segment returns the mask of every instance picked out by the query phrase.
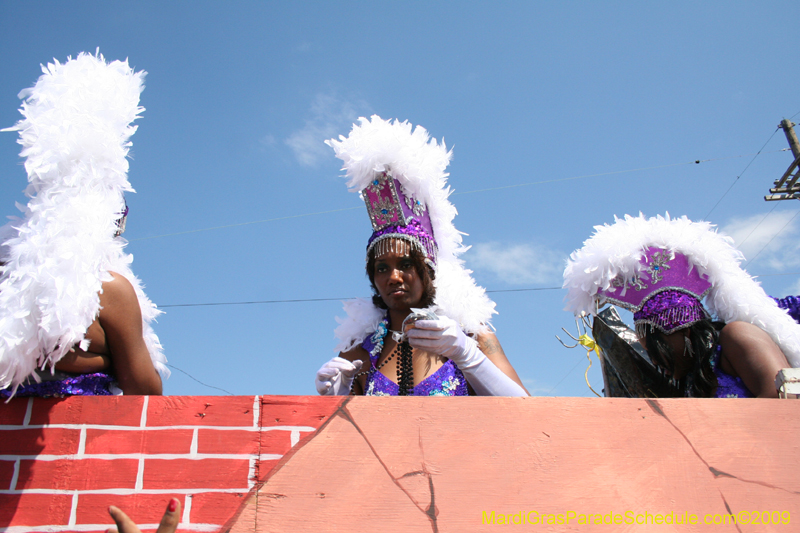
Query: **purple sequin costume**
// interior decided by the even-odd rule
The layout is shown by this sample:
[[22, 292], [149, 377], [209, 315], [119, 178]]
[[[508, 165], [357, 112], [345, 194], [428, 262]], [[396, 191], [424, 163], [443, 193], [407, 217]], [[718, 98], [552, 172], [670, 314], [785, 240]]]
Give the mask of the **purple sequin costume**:
[[[32, 379], [18, 387], [14, 396], [19, 397], [33, 396], [40, 397], [61, 397], [77, 395], [95, 396], [106, 395], [115, 395], [110, 388], [116, 385], [116, 381], [112, 376], [102, 373], [83, 374], [77, 375], [61, 374], [62, 379], [46, 379], [52, 376], [48, 372], [39, 374], [45, 379], [37, 384]], [[7, 398], [11, 396], [12, 388], [0, 390], [0, 397]]]
[[796, 321], [800, 324], [800, 298], [793, 296], [789, 296], [781, 299], [773, 298], [776, 302], [779, 308], [785, 309], [790, 316]]
[[[415, 386], [413, 390], [413, 396], [469, 396], [467, 382], [461, 371], [452, 361], [448, 360], [442, 367]], [[365, 395], [370, 396], [397, 396], [399, 389], [398, 384], [392, 381], [375, 368], [380, 355], [380, 350], [375, 350], [376, 346], [382, 345], [387, 331], [382, 323], [378, 330], [371, 336], [366, 338], [361, 345], [370, 355], [372, 369], [367, 376]]]
[[721, 345], [717, 344], [715, 348], [715, 353], [712, 366], [717, 379], [718, 385], [716, 390], [715, 397], [720, 398], [753, 398], [754, 396], [744, 383], [740, 377], [736, 377], [726, 373], [720, 368], [721, 349]]

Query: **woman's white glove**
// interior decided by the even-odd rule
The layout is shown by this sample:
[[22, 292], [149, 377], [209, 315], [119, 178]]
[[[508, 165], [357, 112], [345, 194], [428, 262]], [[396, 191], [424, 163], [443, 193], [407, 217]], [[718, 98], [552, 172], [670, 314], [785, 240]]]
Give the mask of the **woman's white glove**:
[[407, 333], [409, 343], [412, 347], [449, 358], [457, 365], [477, 394], [496, 396], [528, 396], [524, 389], [502, 371], [480, 350], [477, 342], [465, 334], [454, 320], [447, 317], [441, 317], [437, 320], [418, 320]]
[[411, 346], [428, 352], [446, 357], [454, 361], [462, 371], [478, 364], [487, 357], [480, 350], [476, 341], [465, 334], [454, 320], [445, 316], [440, 316], [439, 320], [419, 320], [414, 323], [414, 327], [407, 332], [408, 341]]
[[321, 395], [349, 395], [355, 374], [362, 368], [363, 361], [357, 360], [352, 362], [340, 357], [335, 357], [323, 365], [318, 371], [316, 375], [315, 384], [317, 392]]

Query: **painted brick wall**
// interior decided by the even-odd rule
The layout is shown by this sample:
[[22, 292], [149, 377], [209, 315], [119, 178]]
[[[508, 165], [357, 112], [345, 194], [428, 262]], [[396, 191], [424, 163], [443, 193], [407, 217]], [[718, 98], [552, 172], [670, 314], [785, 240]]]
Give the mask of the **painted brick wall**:
[[65, 399], [16, 399], [0, 406], [0, 532], [15, 533], [34, 531], [105, 531], [111, 523], [106, 510], [111, 503], [124, 509], [144, 530], [154, 530], [169, 499], [176, 496], [183, 505], [181, 531], [217, 531], [241, 505], [242, 499], [290, 450], [316, 431], [339, 405], [340, 398], [250, 396], [241, 397], [77, 397]]

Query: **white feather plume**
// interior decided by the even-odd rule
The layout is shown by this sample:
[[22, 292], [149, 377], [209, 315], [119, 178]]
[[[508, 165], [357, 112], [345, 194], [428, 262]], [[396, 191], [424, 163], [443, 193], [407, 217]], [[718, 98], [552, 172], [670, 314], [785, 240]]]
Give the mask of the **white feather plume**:
[[593, 313], [600, 298], [597, 291], [609, 288], [613, 279], [619, 275], [630, 278], [644, 268], [640, 261], [645, 249], [653, 246], [667, 249], [685, 255], [693, 267], [706, 276], [712, 286], [705, 300], [707, 308], [723, 322], [744, 321], [755, 325], [766, 331], [782, 350], [793, 367], [800, 367], [800, 326], [764, 292], [759, 283], [740, 267], [743, 256], [734, 246], [731, 238], [716, 232], [713, 225], [707, 222], [693, 222], [685, 217], [671, 219], [668, 214], [664, 217], [645, 218], [641, 213], [638, 217], [627, 216], [611, 225], [596, 226], [594, 235], [585, 242], [582, 248], [572, 253], [564, 273], [564, 288], [568, 289], [566, 310], [576, 313]]
[[143, 109], [138, 105], [145, 72], [133, 72], [126, 61], [106, 62], [103, 57], [82, 53], [62, 64], [57, 61], [42, 67], [43, 74], [34, 86], [21, 92], [23, 120], [5, 131], [18, 131], [29, 182], [26, 192], [30, 199], [26, 207], [20, 207], [25, 216], [10, 224], [10, 231], [4, 231], [2, 246], [7, 263], [0, 278], [0, 387], [17, 386], [39, 368], [52, 367], [76, 344], [88, 349], [87, 329], [97, 317], [100, 309], [99, 293], [102, 282], [111, 280], [112, 270], [132, 282], [141, 306], [145, 341], [156, 369], [165, 377], [170, 374], [158, 339], [149, 324], [160, 313], [145, 295], [140, 282], [130, 270], [131, 255], [124, 253], [125, 239], [114, 237], [117, 220], [124, 207], [123, 191], [133, 191], [127, 178], [129, 139], [137, 129], [132, 123]]
[[[425, 128], [398, 121], [386, 121], [375, 115], [368, 119], [362, 117], [347, 137], [325, 141], [344, 163], [348, 186], [352, 192], [361, 192], [374, 178], [375, 174], [391, 169], [391, 175], [399, 180], [406, 193], [426, 204], [438, 248], [435, 304], [443, 314], [457, 321], [468, 333], [478, 333], [486, 330], [495, 311], [495, 303], [487, 297], [483, 288], [476, 285], [459, 256], [469, 249], [462, 244], [462, 234], [452, 225], [457, 210], [448, 200], [451, 190], [447, 183], [448, 174], [446, 170], [452, 156], [444, 144], [432, 139]], [[377, 327], [376, 316], [383, 316], [384, 312], [367, 301], [368, 306], [345, 303], [346, 318], [341, 320], [334, 334], [341, 341], [336, 351], [345, 351], [341, 347], [354, 347]]]

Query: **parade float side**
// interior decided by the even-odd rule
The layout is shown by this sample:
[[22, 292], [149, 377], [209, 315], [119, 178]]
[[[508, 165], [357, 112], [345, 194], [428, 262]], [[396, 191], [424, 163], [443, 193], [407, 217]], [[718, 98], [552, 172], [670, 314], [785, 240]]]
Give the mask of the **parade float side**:
[[226, 532], [309, 531], [493, 531], [502, 524], [545, 531], [606, 531], [638, 527], [699, 532], [715, 526], [738, 531], [792, 530], [791, 520], [800, 521], [800, 477], [798, 473], [800, 402], [792, 400], [520, 398], [471, 397], [462, 399], [271, 396], [207, 397], [126, 397], [16, 398], [0, 406], [0, 532], [102, 532], [111, 524], [106, 508], [113, 503], [127, 512], [146, 531], [155, 529], [168, 500], [176, 496], [183, 506], [180, 531]]

